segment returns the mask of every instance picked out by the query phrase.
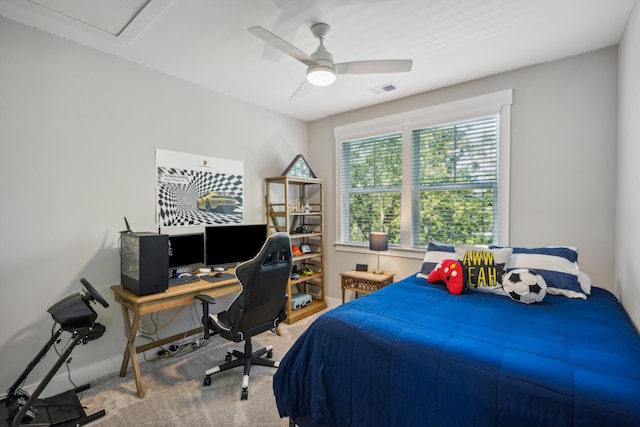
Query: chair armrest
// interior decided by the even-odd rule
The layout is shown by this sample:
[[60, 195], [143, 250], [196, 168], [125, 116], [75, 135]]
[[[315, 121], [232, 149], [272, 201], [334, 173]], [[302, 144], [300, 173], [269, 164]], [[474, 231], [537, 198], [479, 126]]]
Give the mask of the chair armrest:
[[215, 298], [212, 297], [207, 295], [197, 295], [193, 298], [200, 300], [209, 304], [214, 304], [216, 303]]
[[203, 327], [203, 331], [204, 339], [208, 340], [210, 336], [209, 329], [208, 324], [209, 326], [209, 305], [217, 303], [213, 297], [206, 295], [197, 295], [193, 297], [201, 301], [202, 301], [202, 305], [203, 315], [202, 319]]

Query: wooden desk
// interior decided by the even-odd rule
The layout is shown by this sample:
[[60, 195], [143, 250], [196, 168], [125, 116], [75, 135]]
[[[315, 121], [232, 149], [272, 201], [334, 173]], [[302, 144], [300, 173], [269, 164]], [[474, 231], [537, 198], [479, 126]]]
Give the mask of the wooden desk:
[[[126, 333], [128, 342], [125, 348], [120, 374], [121, 378], [125, 376], [130, 359], [134, 373], [137, 391], [140, 398], [144, 398], [145, 392], [142, 384], [139, 364], [137, 354], [175, 341], [182, 338], [202, 332], [203, 328], [199, 327], [150, 343], [136, 347], [135, 340], [142, 315], [153, 313], [174, 308], [178, 308], [192, 303], [196, 295], [204, 294], [213, 297], [218, 297], [241, 291], [241, 287], [235, 277], [215, 282], [210, 282], [203, 280], [186, 284], [170, 287], [164, 292], [143, 296], [138, 296], [119, 285], [111, 287], [115, 294], [115, 301], [121, 304]], [[129, 317], [131, 311], [134, 318]]]

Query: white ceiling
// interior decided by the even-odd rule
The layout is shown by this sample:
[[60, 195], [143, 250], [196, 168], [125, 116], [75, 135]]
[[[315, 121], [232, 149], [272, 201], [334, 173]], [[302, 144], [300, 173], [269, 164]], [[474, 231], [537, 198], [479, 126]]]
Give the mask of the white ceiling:
[[[13, 20], [242, 100], [304, 120], [314, 120], [334, 114], [533, 64], [545, 62], [618, 44], [635, 0], [244, 0], [0, 0], [0, 16]], [[305, 65], [275, 50], [247, 31], [249, 27], [261, 25], [310, 55], [319, 44], [310, 31], [311, 24], [325, 21], [333, 27], [325, 44], [336, 62], [382, 59], [413, 59], [413, 68], [410, 73], [378, 75], [341, 75], [332, 86], [313, 89], [290, 102], [291, 96], [305, 79]], [[370, 90], [391, 83], [397, 90], [376, 94]]]

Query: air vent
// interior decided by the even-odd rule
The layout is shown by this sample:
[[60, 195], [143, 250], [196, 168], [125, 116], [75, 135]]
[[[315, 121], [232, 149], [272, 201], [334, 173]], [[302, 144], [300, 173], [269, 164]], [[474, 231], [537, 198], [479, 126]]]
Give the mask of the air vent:
[[387, 84], [373, 88], [372, 88], [368, 90], [372, 92], [375, 94], [381, 94], [396, 90], [397, 86], [393, 83], [387, 83]]

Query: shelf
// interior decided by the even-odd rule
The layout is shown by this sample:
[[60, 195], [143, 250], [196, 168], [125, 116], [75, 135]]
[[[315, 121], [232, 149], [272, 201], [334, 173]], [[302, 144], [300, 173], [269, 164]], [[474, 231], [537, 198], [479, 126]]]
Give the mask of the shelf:
[[270, 212], [269, 216], [276, 217], [284, 217], [288, 215], [293, 217], [294, 216], [302, 217], [307, 216], [320, 216], [323, 214], [320, 212], [316, 211], [312, 211], [307, 213], [289, 212], [273, 211], [275, 212]]
[[293, 259], [294, 262], [322, 256], [322, 253], [316, 252], [311, 252], [313, 253], [309, 253], [301, 255], [294, 256]]
[[[291, 297], [296, 292], [308, 292], [312, 297], [311, 303], [307, 306], [293, 311], [290, 297], [287, 304], [288, 317], [285, 322], [291, 323], [323, 310], [327, 307], [325, 300], [323, 194], [323, 181], [319, 179], [282, 176], [265, 179], [267, 221], [269, 226], [269, 232], [284, 231], [289, 232], [293, 245], [308, 245], [314, 252], [307, 253], [296, 256], [292, 259], [298, 266], [309, 267], [314, 273], [309, 276], [304, 276], [298, 271], [299, 278], [288, 282], [287, 287], [287, 294]], [[311, 205], [311, 210], [307, 212], [301, 211], [300, 206]], [[295, 230], [304, 230], [309, 232], [303, 233], [295, 232]], [[311, 293], [316, 288], [317, 292]]]
[[[314, 271], [314, 274], [310, 276], [304, 276], [300, 274], [298, 279], [291, 279], [290, 281], [290, 285], [295, 285], [303, 283], [308, 282], [316, 278], [320, 278], [322, 275], [322, 273], [315, 273]], [[319, 284], [313, 283], [309, 283], [315, 286], [322, 286]]]
[[323, 180], [316, 178], [295, 177], [283, 176], [277, 177], [270, 177], [265, 180], [269, 181], [282, 184], [286, 183], [291, 184], [322, 184]]
[[293, 233], [295, 234], [290, 234], [290, 238], [293, 239], [301, 238], [312, 237], [316, 236], [317, 237], [321, 237], [323, 233]]
[[288, 314], [288, 316], [284, 323], [290, 324], [307, 317], [311, 315], [319, 312], [327, 308], [326, 302], [315, 298], [313, 298], [311, 304], [296, 310], [291, 310]]

